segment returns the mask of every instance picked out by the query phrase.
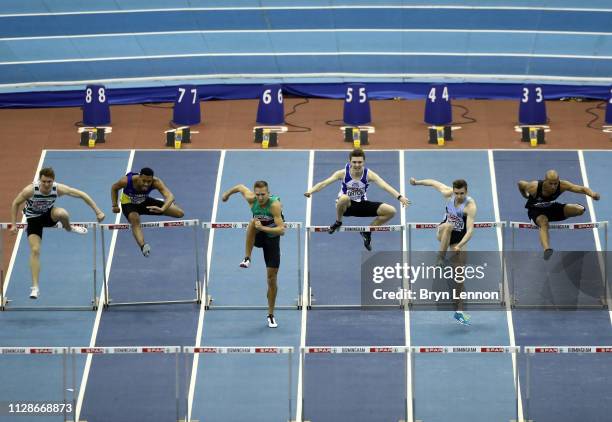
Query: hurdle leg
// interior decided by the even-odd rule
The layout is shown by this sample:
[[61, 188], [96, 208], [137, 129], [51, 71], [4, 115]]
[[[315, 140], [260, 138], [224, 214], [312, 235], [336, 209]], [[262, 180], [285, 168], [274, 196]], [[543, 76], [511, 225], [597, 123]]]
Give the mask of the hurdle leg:
[[200, 279], [200, 266], [198, 256], [199, 250], [198, 233], [198, 229], [199, 223], [193, 226], [194, 250], [195, 264], [196, 272], [195, 276], [196, 280], [195, 279], [196, 299], [196, 303], [200, 304], [202, 300], [202, 291]]
[[107, 275], [106, 255], [104, 230], [101, 230], [101, 246], [102, 254], [103, 276], [104, 300], [103, 304], [104, 308], [109, 306], [109, 293]]
[[299, 226], [297, 229], [297, 289], [298, 294], [297, 303], [297, 308], [298, 310], [302, 309], [303, 305], [303, 301], [301, 288], [302, 284], [301, 259], [301, 229]]
[[92, 234], [93, 240], [93, 290], [92, 309], [96, 311], [98, 307], [97, 286], [97, 235], [98, 225], [96, 224], [93, 228], [93, 236]]
[[307, 244], [306, 251], [307, 265], [306, 272], [307, 270], [306, 283], [306, 293], [308, 296], [307, 305], [308, 309], [311, 309], [313, 300], [312, 296], [311, 285], [311, 264], [310, 260], [311, 256], [311, 243], [312, 237], [310, 231], [307, 234]]

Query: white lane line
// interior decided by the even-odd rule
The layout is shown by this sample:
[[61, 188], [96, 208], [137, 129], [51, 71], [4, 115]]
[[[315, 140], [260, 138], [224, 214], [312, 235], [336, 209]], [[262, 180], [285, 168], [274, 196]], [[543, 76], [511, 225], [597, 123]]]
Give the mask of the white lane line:
[[[577, 150], [578, 154], [580, 169], [584, 185], [584, 186], [589, 187], [589, 184], [584, 157], [583, 150]], [[587, 203], [589, 211], [591, 223], [597, 221], [596, 213], [593, 202], [592, 197], [586, 196]], [[593, 228], [593, 232], [596, 249], [597, 252], [602, 252], [602, 247], [600, 238], [599, 233], [597, 228]], [[612, 309], [609, 310], [609, 316], [612, 325]], [[607, 259], [607, 251], [603, 251], [603, 259]], [[608, 291], [605, 291], [604, 292], [604, 296], [607, 296]], [[610, 228], [607, 226], [606, 230]]]
[[[414, 393], [412, 389], [412, 377], [414, 376], [412, 373], [412, 361], [413, 357], [411, 353], [408, 353], [406, 365], [407, 365], [406, 389], [407, 403], [407, 421], [414, 421], [413, 397]], [[399, 179], [400, 193], [408, 198], [406, 193], [405, 172], [405, 152], [402, 150], [399, 151]], [[404, 308], [405, 328], [405, 345], [410, 348], [411, 342], [410, 312], [409, 307]], [[405, 229], [402, 233], [402, 253], [408, 253], [407, 234]], [[402, 226], [406, 227], [407, 218], [406, 215], [407, 211], [405, 207], [401, 207], [400, 220]]]
[[[303, 409], [302, 405], [303, 399], [303, 362], [300, 355], [298, 372], [297, 387], [296, 410], [296, 421], [303, 421]], [[304, 241], [303, 279], [302, 302], [305, 305], [309, 301], [308, 281], [308, 261], [309, 257], [307, 252], [308, 250], [308, 234], [305, 232]], [[307, 315], [307, 306], [303, 306], [301, 316], [301, 324], [300, 347], [305, 347], [306, 343]], [[307, 189], [311, 188], [313, 184], [314, 170], [314, 160], [315, 154], [314, 150], [310, 150], [309, 156]], [[306, 201], [305, 227], [309, 227], [311, 223], [311, 219], [312, 197]]]
[[383, 79], [413, 79], [420, 82], [437, 81], [441, 78], [448, 82], [490, 82], [511, 81], [525, 83], [557, 82], [603, 84], [612, 84], [612, 77], [587, 77], [579, 75], [557, 76], [534, 74], [530, 75], [520, 74], [510, 74], [428, 73], [380, 73], [348, 72], [319, 72], [317, 73], [226, 73], [179, 75], [151, 76], [124, 78], [108, 78], [84, 80], [58, 81], [35, 81], [0, 84], [0, 89], [34, 88], [41, 87], [79, 86], [89, 84], [114, 84], [144, 82], [149, 82], [157, 84], [164, 81], [188, 81], [199, 80], [206, 81], [214, 79], [246, 79], [263, 80], [267, 82], [274, 80], [285, 83], [290, 83], [291, 79], [302, 80], [326, 78], [333, 78], [338, 79], [353, 78], [372, 79], [376, 81]]
[[[495, 221], [501, 221], [499, 207], [497, 186], [493, 150], [488, 149], [488, 159], [493, 201], [494, 213]], [[516, 346], [511, 305], [510, 293], [508, 288], [507, 275], [506, 271], [503, 276], [504, 289], [506, 293], [506, 314], [510, 346]], [[516, 384], [515, 389], [518, 399], [518, 421], [524, 421], [522, 399], [520, 385], [520, 380], [517, 373], [518, 369], [517, 364], [517, 355], [512, 353], [513, 381]], [[499, 227], [496, 230], [499, 251], [502, 251], [504, 247], [502, 233], [503, 228]]]
[[478, 6], [456, 5], [339, 5], [327, 5], [323, 6], [265, 6], [243, 7], [204, 7], [182, 8], [162, 8], [140, 9], [109, 10], [87, 11], [59, 12], [40, 12], [26, 13], [0, 14], [0, 18], [47, 16], [93, 15], [108, 14], [115, 14], [173, 12], [223, 11], [272, 11], [319, 10], [379, 10], [383, 9], [392, 10], [465, 10], [469, 11], [478, 10], [505, 11], [541, 11], [564, 12], [583, 12], [612, 13], [612, 9], [600, 8], [554, 7], [532, 6]]
[[[215, 189], [213, 205], [211, 215], [211, 222], [215, 222], [217, 217], [218, 204], [221, 191], [221, 184], [225, 158], [226, 154], [226, 150], [222, 150], [220, 156], [219, 163], [215, 185]], [[194, 354], [188, 396], [187, 420], [190, 421], [195, 390], [199, 359], [199, 354]], [[205, 308], [208, 298], [203, 296], [200, 308], [195, 343], [195, 347], [200, 347], [202, 338], [205, 312]], [[214, 237], [214, 229], [210, 229], [206, 255], [207, 268], [206, 269], [206, 281], [209, 281], [210, 271], [212, 264], [212, 256]], [[208, 296], [208, 290], [206, 289], [204, 291]]]
[[[11, 280], [12, 270], [13, 270], [16, 258], [23, 234], [24, 230], [19, 230], [16, 239], [12, 252], [4, 279], [3, 296], [5, 298], [8, 290], [8, 286]], [[46, 157], [47, 150], [42, 150], [37, 166], [33, 181], [34, 183], [38, 178], [38, 174], [42, 168], [44, 161]], [[26, 221], [25, 215], [23, 215], [21, 220], [24, 224]], [[4, 257], [0, 255], [0, 259], [4, 259]], [[0, 249], [1, 251], [1, 244]]]
[[[93, 355], [91, 354], [87, 354], [85, 365], [78, 394], [77, 402], [75, 412], [75, 417], [76, 421], [80, 421], [80, 415], [82, 408], [83, 401], [88, 379]], [[89, 347], [94, 347], [95, 345], [102, 314], [104, 308], [102, 304], [105, 303], [105, 290], [103, 284], [100, 289], [99, 301], [99, 305], [97, 310], [91, 337]], [[118, 230], [113, 230], [106, 266], [106, 278], [108, 283], [110, 283], [110, 273], [118, 232]], [[133, 148], [130, 153], [124, 174], [128, 173], [131, 170], [135, 152]], [[121, 213], [117, 213], [115, 220], [115, 224], [119, 224], [121, 217]]]
[[302, 34], [315, 33], [390, 33], [431, 33], [500, 34], [544, 35], [583, 36], [612, 36], [612, 32], [545, 30], [514, 30], [492, 29], [475, 29], [461, 28], [453, 29], [431, 28], [344, 28], [322, 29], [305, 29], [239, 29], [200, 30], [166, 31], [153, 31], [133, 32], [66, 35], [50, 35], [0, 38], [0, 41], [20, 41], [97, 38], [162, 36], [173, 35], [191, 35], [250, 34], [279, 34], [298, 33]]
[[606, 55], [556, 54], [530, 53], [475, 52], [440, 52], [418, 51], [295, 51], [293, 52], [235, 52], [201, 53], [169, 54], [126, 56], [90, 57], [57, 59], [10, 61], [0, 62], [0, 66], [21, 65], [55, 64], [66, 63], [81, 63], [115, 61], [157, 60], [189, 58], [262, 57], [328, 57], [369, 56], [378, 57], [383, 56], [398, 57], [485, 57], [528, 58], [563, 59], [588, 60], [612, 60], [612, 56]]

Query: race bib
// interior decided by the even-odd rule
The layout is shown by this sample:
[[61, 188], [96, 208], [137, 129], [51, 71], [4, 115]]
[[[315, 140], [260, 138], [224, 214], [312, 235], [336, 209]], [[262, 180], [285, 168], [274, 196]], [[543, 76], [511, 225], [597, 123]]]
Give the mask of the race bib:
[[448, 214], [447, 217], [447, 222], [453, 225], [453, 230], [456, 231], [463, 231], [465, 226], [464, 223], [463, 218], [461, 218], [455, 215]]

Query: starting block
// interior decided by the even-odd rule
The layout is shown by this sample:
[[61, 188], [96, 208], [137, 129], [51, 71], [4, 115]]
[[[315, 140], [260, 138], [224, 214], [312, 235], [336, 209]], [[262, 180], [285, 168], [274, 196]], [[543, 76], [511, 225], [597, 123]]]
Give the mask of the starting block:
[[439, 146], [444, 146], [446, 141], [453, 141], [452, 134], [452, 130], [461, 128], [459, 127], [454, 127], [447, 125], [442, 126], [429, 126], [428, 129], [429, 133], [429, 137], [428, 144], [436, 144]]
[[540, 145], [546, 144], [545, 137], [545, 133], [550, 131], [550, 127], [547, 125], [515, 125], [515, 131], [521, 133], [521, 142], [529, 142], [532, 147], [536, 147]]
[[[185, 126], [165, 131], [166, 137], [166, 147], [173, 147], [176, 149], [181, 149], [183, 143], [191, 143], [190, 137], [192, 132], [188, 126]], [[196, 131], [192, 133], [197, 133]]]
[[255, 126], [253, 129], [255, 143], [260, 143], [263, 149], [267, 149], [270, 147], [278, 147], [278, 136], [280, 133], [284, 133], [288, 131], [288, 128], [285, 126]]
[[80, 146], [87, 146], [90, 148], [94, 148], [97, 143], [105, 143], [105, 135], [112, 132], [112, 127], [82, 127], [77, 130], [80, 135]]
[[339, 128], [344, 134], [344, 142], [352, 142], [354, 148], [360, 148], [365, 145], [369, 145], [368, 137], [370, 133], [375, 133], [375, 128], [372, 126], [343, 126]]

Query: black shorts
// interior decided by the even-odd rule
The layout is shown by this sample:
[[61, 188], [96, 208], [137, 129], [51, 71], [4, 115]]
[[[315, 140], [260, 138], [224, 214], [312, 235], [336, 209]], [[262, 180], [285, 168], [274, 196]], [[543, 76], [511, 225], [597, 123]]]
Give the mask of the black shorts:
[[549, 222], [561, 221], [565, 220], [564, 209], [565, 204], [561, 203], [553, 202], [550, 206], [546, 207], [534, 207], [528, 209], [528, 216], [535, 224], [538, 216], [543, 215], [547, 216]]
[[142, 203], [138, 204], [127, 203], [125, 204], [121, 203], [121, 209], [124, 216], [128, 219], [129, 213], [136, 212], [140, 215], [160, 215], [159, 213], [155, 213], [150, 211], [147, 207], [152, 206], [162, 207], [164, 205], [164, 201], [148, 197]]
[[343, 215], [349, 217], [349, 216], [356, 217], [374, 217], [378, 216], [377, 212], [379, 207], [382, 205], [382, 202], [378, 202], [363, 200], [358, 202], [351, 200], [351, 203], [349, 207]]
[[27, 236], [34, 234], [42, 238], [43, 228], [46, 227], [52, 227], [56, 225], [58, 221], [53, 221], [51, 214], [53, 207], [40, 216], [36, 217], [27, 218]]
[[462, 240], [466, 233], [466, 230], [461, 231], [457, 231], [453, 230], [452, 232], [451, 230], [451, 235], [449, 245], [453, 245], [457, 244]]
[[258, 248], [262, 248], [265, 262], [267, 268], [279, 268], [280, 264], [280, 236], [270, 237], [264, 232], [258, 231], [255, 237], [254, 246]]

